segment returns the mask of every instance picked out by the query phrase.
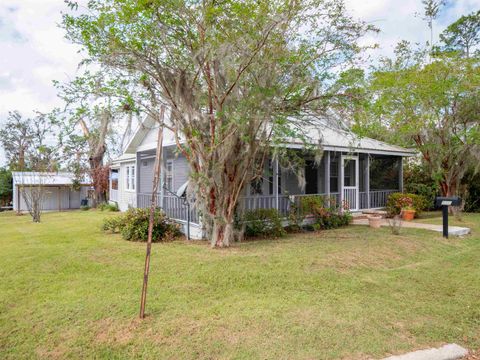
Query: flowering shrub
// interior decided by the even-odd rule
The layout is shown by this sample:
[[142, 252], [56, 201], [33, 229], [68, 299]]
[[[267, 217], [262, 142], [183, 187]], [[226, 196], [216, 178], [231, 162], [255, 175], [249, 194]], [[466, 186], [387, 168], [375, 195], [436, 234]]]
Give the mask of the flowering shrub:
[[423, 211], [428, 207], [428, 203], [425, 197], [420, 195], [405, 193], [393, 193], [388, 197], [386, 205], [386, 209], [389, 216], [392, 217], [401, 213], [402, 209], [411, 209], [415, 210], [415, 216], [417, 217]]
[[[118, 216], [106, 218], [102, 226], [102, 230], [114, 233], [120, 233], [125, 240], [132, 241], [147, 241], [148, 235], [149, 214], [150, 209], [130, 208], [128, 211]], [[172, 223], [160, 209], [156, 209], [154, 215], [154, 223], [152, 241], [155, 242], [161, 242], [170, 241], [180, 234], [179, 228], [176, 224]]]

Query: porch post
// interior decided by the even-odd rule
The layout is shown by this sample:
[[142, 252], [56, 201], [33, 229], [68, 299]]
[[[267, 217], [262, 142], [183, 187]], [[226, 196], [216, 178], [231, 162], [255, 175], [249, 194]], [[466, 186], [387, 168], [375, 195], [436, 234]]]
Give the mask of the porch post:
[[371, 208], [370, 199], [370, 155], [371, 154], [367, 153], [366, 167], [365, 172], [365, 184], [367, 203], [367, 209], [369, 209]]
[[327, 203], [329, 207], [330, 205], [330, 156], [330, 151], [326, 151], [325, 156], [325, 163], [324, 174], [325, 180], [324, 178], [325, 189], [324, 189], [327, 199]]
[[338, 165], [339, 167], [339, 178], [340, 184], [339, 188], [340, 194], [340, 205], [339, 203], [340, 209], [343, 209], [344, 195], [344, 170], [343, 159], [343, 155], [344, 154], [340, 153], [339, 160], [340, 160]]
[[165, 172], [164, 155], [165, 149], [163, 149], [162, 153], [161, 151], [160, 168], [160, 191], [159, 202], [160, 206], [159, 207], [163, 209], [164, 201], [164, 196], [165, 176]]
[[139, 205], [139, 200], [140, 180], [140, 170], [141, 160], [141, 156], [139, 152], [136, 152], [135, 171], [135, 183], [136, 203], [136, 207], [138, 208], [140, 204]]
[[400, 192], [402, 192], [404, 191], [403, 178], [403, 157], [400, 157], [399, 168], [399, 188]]
[[278, 158], [275, 158], [274, 165], [273, 183], [275, 198], [275, 207], [278, 212], [279, 209], [279, 202], [278, 183], [279, 165]]

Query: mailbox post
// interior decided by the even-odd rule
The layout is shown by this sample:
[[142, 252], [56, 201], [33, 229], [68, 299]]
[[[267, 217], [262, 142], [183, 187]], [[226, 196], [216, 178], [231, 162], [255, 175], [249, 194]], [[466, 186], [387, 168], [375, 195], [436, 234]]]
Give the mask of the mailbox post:
[[448, 239], [448, 210], [449, 206], [460, 206], [461, 204], [461, 198], [455, 196], [453, 197], [437, 197], [436, 200], [436, 207], [441, 206], [442, 210], [443, 226], [443, 236]]

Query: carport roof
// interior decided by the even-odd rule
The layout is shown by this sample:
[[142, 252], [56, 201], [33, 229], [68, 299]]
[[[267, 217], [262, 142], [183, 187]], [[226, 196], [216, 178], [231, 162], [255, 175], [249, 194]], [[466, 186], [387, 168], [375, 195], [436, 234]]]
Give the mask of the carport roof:
[[[55, 186], [68, 186], [73, 185], [74, 175], [73, 173], [65, 172], [12, 172], [12, 174], [14, 185], [32, 185]], [[84, 179], [81, 180], [81, 185], [90, 185], [90, 179]]]

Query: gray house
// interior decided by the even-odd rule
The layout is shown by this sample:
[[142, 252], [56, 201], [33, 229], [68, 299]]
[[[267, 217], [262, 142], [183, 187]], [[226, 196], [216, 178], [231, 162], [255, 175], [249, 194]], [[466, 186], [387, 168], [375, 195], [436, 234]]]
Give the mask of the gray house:
[[59, 211], [80, 208], [81, 200], [88, 198], [88, 191], [91, 186], [87, 180], [83, 182], [78, 189], [73, 187], [74, 177], [73, 173], [63, 172], [12, 172], [13, 184], [13, 210], [18, 211], [28, 211], [27, 202], [29, 198], [29, 193], [37, 189], [42, 188], [42, 199], [41, 208], [45, 211]]
[[[403, 174], [402, 170], [403, 158], [414, 155], [414, 151], [364, 137], [360, 138], [344, 130], [324, 126], [320, 129], [312, 127], [308, 134], [310, 142], [322, 144], [323, 157], [319, 165], [312, 158], [305, 159], [305, 186], [300, 186], [297, 176], [292, 172], [282, 168], [275, 160], [266, 162], [264, 177], [248, 188], [242, 200], [246, 209], [265, 208], [277, 208], [284, 216], [288, 213], [291, 203], [303, 196], [317, 194], [332, 199], [338, 204], [347, 204], [351, 211], [355, 212], [370, 209], [377, 209], [385, 206], [389, 194], [403, 190]], [[130, 207], [148, 207], [151, 195], [158, 125], [148, 117], [137, 130], [121, 157], [113, 161], [110, 183], [110, 200], [118, 203], [120, 210], [124, 211]], [[185, 158], [175, 152], [176, 144], [172, 133], [165, 129], [163, 142], [164, 150], [161, 177], [162, 186], [159, 193], [158, 204], [169, 216], [183, 225], [185, 231], [187, 219], [190, 223], [190, 235], [195, 238], [201, 238], [203, 234], [198, 216], [193, 206], [187, 206], [183, 197], [188, 183], [189, 167]], [[286, 146], [301, 151], [304, 146], [304, 141], [292, 139]]]

